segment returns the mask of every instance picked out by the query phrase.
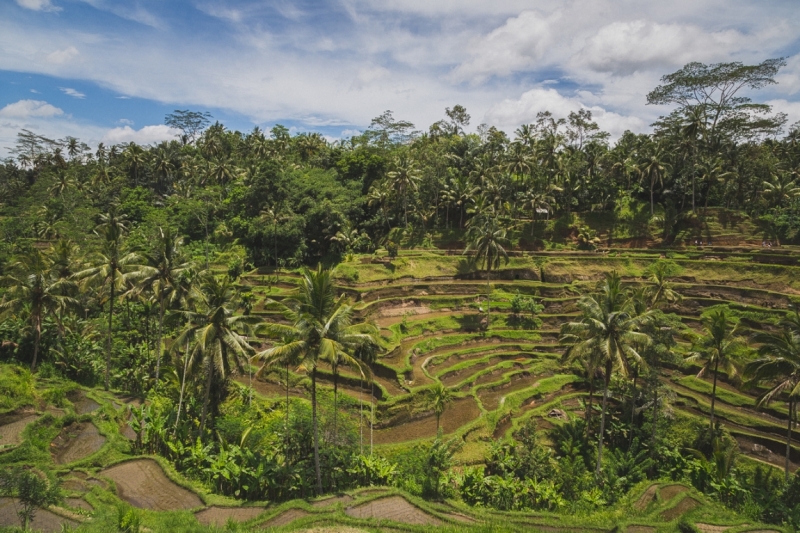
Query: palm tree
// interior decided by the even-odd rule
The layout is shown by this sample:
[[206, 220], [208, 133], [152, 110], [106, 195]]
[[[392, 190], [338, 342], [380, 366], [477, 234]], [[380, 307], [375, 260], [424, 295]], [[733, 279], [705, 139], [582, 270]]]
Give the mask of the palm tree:
[[437, 435], [440, 428], [440, 418], [449, 403], [451, 403], [453, 399], [451, 391], [446, 386], [440, 382], [438, 382], [429, 390], [428, 405], [433, 411], [436, 417], [436, 421]]
[[703, 318], [703, 324], [706, 332], [696, 343], [697, 350], [689, 353], [686, 359], [689, 362], [701, 363], [702, 367], [697, 377], [701, 379], [710, 369], [713, 373], [713, 379], [710, 415], [710, 426], [712, 433], [714, 429], [715, 401], [719, 367], [731, 378], [737, 377], [738, 373], [735, 358], [737, 351], [745, 345], [744, 339], [738, 335], [738, 324], [734, 323], [729, 311], [723, 308], [712, 312]]
[[658, 261], [651, 266], [650, 271], [650, 281], [653, 285], [648, 286], [647, 296], [649, 301], [649, 307], [652, 309], [658, 308], [665, 304], [670, 304], [678, 302], [682, 300], [682, 295], [675, 290], [673, 284], [669, 281], [669, 277], [675, 273], [676, 269], [674, 265], [665, 261]]
[[421, 175], [415, 163], [406, 153], [395, 159], [394, 170], [387, 173], [390, 188], [396, 191], [403, 201], [404, 223], [408, 228], [408, 199], [410, 192], [417, 190]]
[[763, 189], [762, 193], [769, 203], [771, 207], [781, 207], [787, 202], [799, 196], [800, 196], [800, 186], [790, 173], [786, 172], [782, 172], [777, 174], [772, 175], [770, 180], [763, 181]]
[[135, 253], [122, 254], [122, 238], [127, 229], [127, 223], [125, 215], [118, 215], [113, 209], [108, 213], [101, 216], [101, 221], [95, 231], [104, 239], [102, 252], [97, 253], [93, 261], [93, 266], [75, 274], [77, 279], [83, 279], [86, 284], [98, 284], [102, 290], [107, 289], [109, 306], [106, 348], [105, 390], [109, 389], [112, 346], [112, 337], [114, 306], [115, 298], [126, 288], [127, 274], [137, 269], [140, 257]]
[[490, 279], [491, 269], [498, 269], [502, 258], [507, 265], [509, 260], [508, 255], [504, 247], [508, 242], [505, 229], [498, 224], [497, 218], [490, 217], [480, 226], [472, 226], [467, 234], [468, 244], [463, 253], [475, 252], [471, 260], [479, 269], [482, 265], [486, 273], [487, 283], [487, 319], [490, 318], [490, 308], [491, 290]]
[[[694, 154], [697, 150], [697, 146], [700, 142], [705, 140], [707, 132], [707, 118], [704, 106], [693, 106], [687, 111], [686, 116], [681, 128], [681, 135], [686, 139], [689, 144], [690, 149], [689, 154], [691, 164], [694, 159]], [[693, 164], [690, 165], [692, 188], [692, 211], [696, 212], [696, 174], [694, 171]]]
[[291, 325], [271, 324], [264, 325], [267, 332], [290, 340], [256, 355], [267, 364], [277, 361], [295, 360], [300, 361], [300, 366], [311, 375], [311, 388], [312, 420], [314, 439], [314, 456], [317, 492], [323, 493], [319, 454], [319, 438], [317, 414], [316, 381], [319, 361], [339, 359], [349, 360], [361, 346], [375, 344], [377, 332], [373, 326], [352, 323], [353, 308], [349, 304], [344, 295], [337, 297], [331, 273], [319, 266], [316, 271], [304, 270], [297, 295], [284, 301], [281, 306]]
[[657, 146], [652, 149], [640, 166], [640, 175], [649, 181], [650, 197], [651, 217], [654, 216], [654, 190], [657, 183], [663, 185], [664, 174], [669, 167], [664, 161], [665, 154], [663, 148]]
[[707, 210], [710, 194], [714, 183], [718, 182], [731, 175], [731, 172], [724, 169], [724, 162], [720, 156], [713, 158], [704, 158], [694, 166], [697, 171], [693, 176], [699, 173], [701, 182], [706, 182], [706, 191], [704, 203], [704, 211]]
[[66, 294], [75, 285], [70, 280], [61, 278], [52, 271], [53, 263], [50, 257], [35, 249], [17, 258], [9, 267], [10, 274], [0, 278], [0, 283], [11, 288], [0, 303], [0, 313], [4, 314], [27, 310], [34, 335], [34, 345], [31, 371], [35, 370], [41, 341], [42, 323], [47, 315], [53, 316], [60, 325], [64, 310], [69, 306], [78, 303]]
[[260, 216], [261, 220], [271, 223], [273, 227], [274, 264], [276, 272], [278, 269], [277, 231], [278, 223], [286, 219], [286, 218], [277, 207], [268, 207], [260, 212]]
[[746, 365], [745, 374], [749, 379], [749, 384], [758, 384], [765, 383], [771, 387], [758, 398], [758, 406], [766, 405], [785, 392], [788, 404], [788, 420], [785, 465], [785, 474], [787, 481], [789, 476], [792, 429], [792, 425], [797, 406], [797, 402], [800, 397], [800, 332], [793, 328], [791, 322], [786, 321], [782, 323], [783, 329], [777, 332], [763, 332], [755, 335], [754, 340], [761, 345], [758, 350], [760, 357]]
[[577, 302], [582, 316], [581, 321], [568, 323], [562, 327], [560, 342], [570, 345], [565, 354], [566, 361], [591, 361], [590, 368], [605, 367], [605, 383], [601, 413], [601, 420], [596, 468], [596, 475], [599, 475], [602, 458], [603, 442], [609, 385], [612, 373], [615, 369], [626, 378], [629, 374], [631, 362], [641, 366], [646, 365], [639, 353], [640, 348], [650, 344], [650, 338], [638, 329], [650, 317], [648, 313], [637, 315], [633, 312], [631, 301], [622, 289], [620, 276], [615, 272], [611, 272], [601, 283], [596, 294], [584, 296]]
[[200, 363], [205, 367], [206, 377], [203, 406], [199, 431], [203, 434], [208, 416], [212, 384], [217, 376], [224, 381], [228, 379], [233, 366], [242, 371], [242, 359], [253, 351], [246, 338], [253, 335], [253, 327], [261, 321], [258, 317], [250, 315], [233, 315], [239, 306], [239, 296], [230, 278], [207, 275], [203, 281], [198, 295], [197, 310], [181, 312], [188, 320], [187, 325], [173, 342], [178, 347], [188, 344], [190, 348], [190, 363], [194, 370]]
[[154, 253], [142, 255], [146, 266], [140, 269], [133, 277], [138, 283], [137, 292], [148, 290], [152, 292], [158, 302], [159, 318], [157, 335], [156, 382], [157, 384], [160, 376], [160, 367], [163, 351], [163, 326], [166, 309], [177, 303], [182, 293], [178, 286], [181, 275], [192, 265], [185, 261], [179, 250], [182, 239], [174, 236], [169, 228], [166, 229], [159, 227]]

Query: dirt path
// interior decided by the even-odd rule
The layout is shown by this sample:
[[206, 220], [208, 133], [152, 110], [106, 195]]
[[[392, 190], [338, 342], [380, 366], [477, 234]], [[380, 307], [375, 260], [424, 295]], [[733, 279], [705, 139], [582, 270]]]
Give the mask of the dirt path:
[[190, 509], [202, 506], [203, 502], [197, 495], [179, 486], [168, 479], [158, 463], [150, 459], [129, 461], [101, 471], [100, 475], [107, 477], [116, 483], [118, 496], [136, 507], [158, 511], [167, 510]]
[[[48, 533], [58, 533], [62, 531], [62, 524], [72, 528], [78, 527], [79, 522], [58, 515], [50, 511], [43, 509], [39, 509], [36, 513], [33, 520], [29, 525], [31, 530], [36, 531], [42, 531]], [[20, 527], [21, 524], [17, 515], [18, 504], [18, 500], [10, 498], [0, 498], [0, 527]]]
[[213, 506], [194, 514], [200, 524], [207, 526], [224, 526], [230, 520], [237, 522], [243, 522], [251, 520], [264, 513], [265, 509], [260, 507], [219, 507]]
[[[392, 427], [374, 430], [374, 440], [376, 444], [388, 444], [436, 436], [436, 418], [432, 414], [420, 419], [401, 423]], [[474, 398], [466, 397], [455, 401], [448, 405], [441, 417], [441, 424], [444, 434], [452, 433], [480, 416], [481, 412]]]
[[374, 518], [388, 520], [413, 525], [434, 526], [438, 526], [442, 525], [442, 521], [416, 507], [400, 496], [393, 496], [380, 499], [347, 509], [345, 513], [352, 517], [361, 519]]
[[287, 525], [294, 521], [309, 515], [310, 513], [301, 509], [290, 509], [267, 521], [259, 525], [260, 528], [276, 528]]
[[539, 376], [525, 372], [521, 372], [511, 377], [509, 383], [490, 388], [482, 389], [478, 392], [478, 397], [484, 407], [488, 411], [492, 411], [498, 408], [501, 404], [503, 399], [510, 393], [534, 387]]
[[8, 415], [5, 419], [9, 421], [0, 427], [0, 448], [7, 446], [16, 446], [22, 443], [22, 434], [27, 425], [39, 419], [38, 415], [32, 414], [20, 414], [16, 415]]
[[99, 432], [96, 426], [91, 423], [86, 422], [84, 423], [74, 423], [62, 429], [61, 433], [55, 438], [51, 444], [51, 453], [56, 464], [67, 464], [84, 458], [101, 449], [106, 440]]

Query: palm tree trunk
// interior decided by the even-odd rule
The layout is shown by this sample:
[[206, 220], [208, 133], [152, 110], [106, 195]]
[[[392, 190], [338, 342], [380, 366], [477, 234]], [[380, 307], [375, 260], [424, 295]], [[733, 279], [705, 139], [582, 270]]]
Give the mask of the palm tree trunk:
[[370, 432], [370, 456], [374, 455], [373, 454], [373, 441], [374, 443], [373, 434], [374, 418], [375, 414], [374, 412], [375, 408], [374, 393], [374, 381], [371, 381], [371, 394], [370, 398], [371, 402]]
[[159, 322], [157, 336], [157, 351], [156, 374], [156, 385], [157, 387], [160, 375], [160, 367], [161, 359], [163, 351], [162, 346], [163, 336], [164, 306], [164, 300], [162, 294], [159, 299]]
[[41, 334], [41, 312], [36, 314], [35, 323], [35, 329], [34, 350], [33, 357], [31, 365], [31, 372], [33, 372], [36, 366], [40, 344]]
[[206, 383], [205, 387], [204, 400], [201, 418], [201, 422], [199, 431], [201, 436], [205, 428], [210, 400], [210, 395], [213, 376], [213, 363], [209, 360]]
[[185, 391], [186, 376], [188, 371], [189, 351], [189, 344], [187, 339], [186, 352], [184, 356], [184, 365], [180, 391], [179, 398], [179, 403], [177, 411], [175, 426], [173, 431], [173, 435], [175, 435], [179, 424]]
[[336, 446], [337, 438], [337, 417], [338, 413], [337, 409], [338, 407], [337, 403], [338, 397], [338, 368], [337, 364], [332, 366], [333, 374], [334, 393], [333, 420], [333, 442]]
[[319, 446], [317, 410], [316, 385], [316, 368], [314, 367], [311, 371], [311, 392], [312, 414], [313, 437], [314, 453], [314, 462], [317, 490], [317, 495], [321, 495], [323, 491], [322, 485], [320, 465]]
[[360, 421], [359, 425], [360, 433], [360, 455], [364, 456], [363, 455], [363, 377], [359, 383], [359, 395], [360, 417]]
[[288, 469], [289, 434], [290, 414], [289, 397], [289, 363], [287, 359], [286, 370], [286, 399], [285, 434], [285, 468]]
[[586, 408], [585, 418], [586, 424], [586, 431], [587, 439], [591, 434], [591, 424], [593, 416], [593, 409], [594, 387], [594, 376], [590, 374], [588, 378], [589, 384], [589, 401]]
[[651, 217], [655, 216], [654, 215], [654, 180], [651, 179], [650, 190], [650, 199], [651, 213]]
[[598, 438], [598, 451], [595, 475], [599, 478], [602, 459], [603, 443], [608, 395], [611, 371], [611, 363], [606, 364], [605, 384], [601, 414], [601, 421], [600, 430]]
[[710, 413], [710, 428], [713, 434], [714, 428], [714, 424], [715, 402], [715, 395], [717, 383], [717, 374], [718, 366], [719, 362], [717, 361], [714, 367], [714, 376], [713, 380], [712, 393]]
[[790, 471], [790, 454], [791, 450], [792, 428], [792, 417], [794, 406], [794, 401], [790, 396], [789, 405], [789, 414], [787, 428], [787, 442], [786, 446], [785, 469], [785, 478], [788, 482]]
[[105, 381], [104, 387], [106, 391], [109, 390], [110, 378], [111, 348], [112, 350], [112, 333], [113, 313], [115, 289], [115, 276], [112, 275], [110, 287], [109, 313], [108, 322], [108, 326], [106, 348], [106, 358]]
[[637, 381], [638, 375], [638, 369], [635, 369], [634, 372], [632, 400], [630, 423], [629, 444], [629, 450], [632, 445], [634, 430], [634, 425], [636, 402]]

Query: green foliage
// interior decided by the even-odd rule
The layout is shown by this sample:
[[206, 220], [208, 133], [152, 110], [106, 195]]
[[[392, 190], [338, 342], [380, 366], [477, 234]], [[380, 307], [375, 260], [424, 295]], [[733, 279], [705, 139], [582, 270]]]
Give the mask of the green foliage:
[[38, 509], [58, 503], [60, 499], [60, 492], [59, 487], [52, 477], [43, 472], [31, 468], [21, 467], [0, 470], [0, 494], [18, 499], [17, 515], [20, 521], [23, 530], [27, 530]]

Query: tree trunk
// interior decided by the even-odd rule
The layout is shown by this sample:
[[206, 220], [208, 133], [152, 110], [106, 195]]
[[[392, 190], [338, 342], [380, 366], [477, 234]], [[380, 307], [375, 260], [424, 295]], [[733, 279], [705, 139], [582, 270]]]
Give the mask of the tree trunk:
[[638, 373], [638, 369], [635, 369], [634, 372], [632, 400], [630, 423], [629, 444], [629, 450], [632, 445], [634, 430], [634, 425], [636, 402], [637, 381]]
[[338, 365], [332, 365], [333, 377], [334, 392], [333, 421], [333, 442], [335, 447], [337, 440], [337, 435], [338, 401]]
[[160, 365], [163, 351], [162, 347], [163, 337], [163, 323], [165, 310], [164, 309], [164, 300], [162, 295], [159, 299], [159, 322], [157, 336], [157, 351], [156, 374], [156, 385], [157, 387], [160, 375]]
[[319, 446], [317, 410], [316, 385], [316, 366], [311, 371], [311, 392], [312, 414], [313, 435], [314, 453], [314, 462], [317, 490], [317, 496], [321, 495], [323, 491], [322, 485], [320, 465]]
[[285, 468], [288, 469], [289, 434], [290, 419], [289, 392], [289, 363], [287, 360], [286, 369], [286, 405], [285, 428]]
[[717, 361], [714, 367], [714, 376], [713, 380], [712, 393], [710, 413], [710, 428], [713, 434], [714, 428], [714, 424], [715, 402], [715, 396], [717, 381], [717, 374], [718, 366], [719, 362]]
[[34, 371], [37, 363], [39, 347], [40, 347], [41, 331], [41, 312], [36, 314], [35, 325], [35, 329], [34, 350], [33, 357], [31, 365], [31, 372]]
[[785, 469], [785, 478], [788, 482], [790, 473], [790, 454], [791, 450], [792, 428], [792, 415], [794, 407], [794, 401], [790, 396], [789, 405], [789, 414], [787, 428], [787, 442], [786, 446]]
[[370, 430], [370, 456], [374, 455], [373, 454], [373, 445], [374, 441], [373, 436], [374, 418], [375, 414], [374, 412], [375, 408], [374, 393], [374, 381], [371, 381], [371, 397], [370, 395], [371, 403], [371, 407]]
[[696, 179], [694, 174], [692, 174], [692, 212], [696, 214], [696, 205], [695, 201], [696, 189]]
[[179, 424], [185, 391], [186, 376], [188, 371], [189, 351], [189, 344], [187, 340], [186, 351], [184, 358], [184, 365], [180, 391], [179, 398], [179, 403], [176, 418], [175, 427], [173, 433], [175, 436]]
[[359, 388], [359, 395], [360, 417], [359, 429], [360, 431], [360, 455], [364, 456], [363, 455], [363, 379], [360, 379]]
[[599, 479], [602, 459], [603, 443], [608, 393], [609, 389], [610, 377], [612, 368], [610, 363], [607, 363], [606, 367], [605, 384], [601, 414], [601, 421], [600, 430], [598, 438], [598, 451], [595, 475]]
[[655, 216], [654, 215], [654, 182], [655, 181], [651, 180], [650, 193], [650, 197], [651, 217]]
[[199, 431], [201, 436], [205, 428], [205, 424], [207, 419], [208, 411], [210, 400], [210, 395], [213, 376], [213, 363], [209, 360], [206, 383], [205, 387], [204, 400], [201, 418], [201, 422]]
[[585, 417], [586, 423], [586, 434], [587, 438], [591, 436], [591, 424], [593, 416], [593, 408], [594, 386], [594, 376], [591, 374], [589, 374], [589, 401], [587, 405]]
[[113, 313], [115, 289], [115, 276], [112, 275], [111, 281], [110, 292], [109, 309], [108, 326], [106, 348], [106, 364], [104, 388], [108, 392], [110, 383], [110, 367], [111, 361], [112, 339], [112, 333]]

